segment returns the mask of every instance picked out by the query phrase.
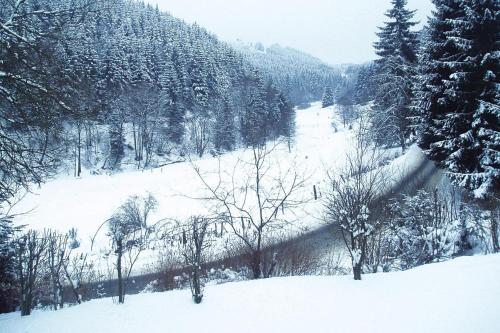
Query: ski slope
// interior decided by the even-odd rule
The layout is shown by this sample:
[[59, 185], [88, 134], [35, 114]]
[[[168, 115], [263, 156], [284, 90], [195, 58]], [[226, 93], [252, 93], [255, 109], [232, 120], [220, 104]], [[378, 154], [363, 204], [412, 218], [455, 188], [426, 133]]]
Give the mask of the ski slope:
[[21, 318], [19, 313], [0, 315], [0, 332], [11, 333], [35, 332], [40, 333], [71, 333], [104, 332], [110, 333], [165, 332], [239, 332], [329, 333], [334, 332], [369, 333], [496, 333], [500, 332], [500, 317], [497, 312], [500, 307], [500, 255], [465, 257], [442, 263], [426, 265], [409, 271], [366, 275], [362, 281], [355, 281], [349, 276], [324, 276], [276, 278], [206, 287], [204, 301], [199, 306], [191, 302], [189, 290], [127, 296], [125, 304], [117, 305], [109, 298], [91, 301], [80, 305], [58, 311], [35, 310], [31, 316]]

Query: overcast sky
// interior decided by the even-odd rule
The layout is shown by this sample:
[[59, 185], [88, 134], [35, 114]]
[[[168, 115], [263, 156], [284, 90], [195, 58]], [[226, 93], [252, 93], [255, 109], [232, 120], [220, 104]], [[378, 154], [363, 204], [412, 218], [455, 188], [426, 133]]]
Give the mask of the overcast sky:
[[[384, 20], [384, 13], [390, 6], [390, 0], [145, 0], [150, 3], [159, 5], [160, 9], [169, 13], [190, 23], [196, 22], [226, 41], [234, 41], [238, 39], [248, 42], [255, 42], [259, 41], [268, 46], [274, 43], [299, 49], [309, 53], [331, 64], [367, 62], [376, 58], [371, 44], [377, 39], [375, 33]], [[433, 7], [430, 0], [408, 0], [408, 8], [417, 9], [416, 18], [423, 24]]]

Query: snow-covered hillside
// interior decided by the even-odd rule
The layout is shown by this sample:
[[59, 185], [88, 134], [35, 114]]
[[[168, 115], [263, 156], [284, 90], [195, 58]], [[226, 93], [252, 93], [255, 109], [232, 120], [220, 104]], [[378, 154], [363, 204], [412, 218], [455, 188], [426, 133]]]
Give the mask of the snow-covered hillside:
[[56, 312], [38, 310], [28, 317], [21, 318], [18, 312], [0, 316], [0, 332], [13, 333], [29, 332], [48, 333], [66, 332], [79, 333], [119, 332], [123, 333], [152, 332], [287, 332], [319, 332], [422, 333], [500, 333], [500, 317], [498, 311], [500, 304], [500, 255], [465, 257], [442, 263], [428, 265], [404, 272], [365, 275], [363, 281], [353, 281], [351, 276], [333, 277], [329, 276], [276, 278], [206, 287], [204, 302], [200, 305], [193, 304], [188, 290], [129, 296], [124, 305], [117, 305], [109, 298], [92, 301]]
[[[207, 214], [210, 210], [210, 201], [195, 199], [204, 196], [202, 183], [194, 171], [193, 166], [189, 161], [147, 171], [132, 171], [111, 175], [87, 175], [79, 179], [68, 176], [61, 176], [47, 183], [24, 198], [15, 209], [15, 212], [29, 212], [16, 217], [15, 222], [19, 225], [27, 225], [31, 228], [38, 229], [50, 228], [64, 232], [77, 227], [82, 246], [81, 251], [89, 251], [92, 238], [98, 229], [130, 195], [143, 195], [149, 192], [157, 198], [159, 206], [150, 221], [157, 221], [165, 218], [183, 220], [195, 214]], [[312, 186], [316, 185], [320, 193], [326, 189], [327, 171], [342, 165], [354, 133], [344, 129], [332, 108], [324, 109], [317, 103], [307, 110], [297, 110], [297, 134], [290, 151], [287, 143], [281, 143], [271, 155], [273, 167], [272, 172], [278, 172], [291, 168], [296, 169], [306, 180], [301, 196], [306, 199], [312, 199], [313, 193]], [[208, 155], [202, 159], [192, 162], [203, 172], [215, 172], [220, 165], [223, 171], [232, 172], [237, 160], [251, 158], [251, 150], [239, 150], [232, 153], [224, 155], [218, 159]], [[321, 200], [311, 201], [299, 211], [294, 213], [293, 220], [297, 221], [289, 232], [297, 232], [306, 228], [313, 228], [321, 223], [323, 208]], [[410, 153], [397, 161], [398, 168], [405, 171], [414, 164], [418, 164], [418, 150], [410, 150]], [[104, 248], [108, 243], [104, 232], [101, 232], [96, 239], [93, 250]], [[335, 122], [336, 132], [331, 124]], [[247, 175], [239, 174], [240, 178]]]
[[[112, 175], [89, 175], [79, 179], [69, 176], [62, 176], [45, 184], [24, 198], [16, 208], [14, 212], [30, 212], [16, 218], [15, 223], [37, 229], [50, 228], [62, 231], [66, 231], [73, 227], [77, 228], [84, 244], [96, 231], [130, 195], [143, 195], [148, 191], [158, 199], [159, 206], [152, 220], [158, 220], [163, 218], [184, 219], [194, 214], [206, 214], [208, 208], [205, 201], [193, 199], [201, 195], [203, 186], [189, 161], [151, 170], [126, 172]], [[350, 134], [349, 131], [334, 132], [331, 125], [334, 120], [332, 109], [323, 109], [317, 104], [310, 109], [297, 111], [297, 135], [290, 154], [286, 144], [281, 144], [272, 155], [272, 159], [283, 168], [295, 165], [305, 177], [310, 177], [307, 190], [312, 197], [312, 184], [318, 183], [325, 178], [325, 169], [333, 167], [344, 160]], [[239, 150], [222, 156], [220, 160], [221, 167], [231, 170], [238, 159], [250, 158], [250, 151]], [[194, 162], [203, 173], [216, 170], [219, 164], [219, 159], [207, 155], [202, 159]]]

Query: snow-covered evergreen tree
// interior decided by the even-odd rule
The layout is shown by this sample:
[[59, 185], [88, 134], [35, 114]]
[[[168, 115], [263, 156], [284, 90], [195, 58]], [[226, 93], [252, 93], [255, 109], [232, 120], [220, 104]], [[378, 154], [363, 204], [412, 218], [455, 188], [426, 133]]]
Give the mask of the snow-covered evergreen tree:
[[234, 147], [236, 143], [236, 135], [235, 118], [233, 113], [227, 100], [222, 102], [222, 108], [217, 112], [216, 117], [214, 133], [215, 132], [214, 144], [215, 148], [218, 152], [225, 151], [231, 151]]
[[354, 96], [353, 96], [355, 104], [363, 104], [368, 102], [374, 100], [375, 96], [376, 87], [375, 80], [375, 68], [373, 64], [369, 64], [361, 67], [358, 74], [354, 87]]
[[0, 217], [0, 313], [4, 313], [14, 311], [18, 303], [17, 296], [18, 298], [17, 284], [15, 270], [13, 238], [14, 230], [10, 217]]
[[434, 1], [436, 9], [430, 22], [422, 55], [421, 80], [419, 86], [416, 103], [420, 112], [420, 146], [427, 151], [430, 157], [448, 169], [453, 179], [464, 188], [474, 191], [476, 197], [483, 198], [500, 187], [500, 136], [499, 77], [500, 67], [499, 63], [500, 45], [499, 2], [492, 0], [476, 0], [456, 1]]
[[266, 80], [272, 80], [276, 88], [283, 92], [292, 105], [305, 106], [312, 102], [321, 100], [325, 87], [328, 86], [335, 90], [342, 82], [343, 77], [349, 76], [348, 69], [355, 66], [331, 66], [310, 55], [292, 48], [282, 46], [275, 44], [265, 48], [259, 43], [255, 45], [250, 45], [240, 42], [233, 45], [252, 65], [259, 69]]
[[335, 97], [333, 89], [330, 87], [326, 87], [322, 98], [322, 107], [325, 108], [331, 106], [335, 103]]
[[266, 121], [267, 116], [266, 91], [263, 79], [258, 71], [256, 69], [247, 80], [247, 96], [244, 114], [242, 115], [241, 122], [242, 139], [246, 146], [256, 146], [265, 142], [268, 133], [267, 132], [269, 125]]
[[375, 107], [372, 118], [373, 125], [376, 132], [376, 136], [381, 143], [392, 145], [397, 144], [405, 149], [407, 140], [411, 134], [410, 129], [412, 113], [410, 107], [417, 55], [416, 50], [418, 43], [417, 34], [410, 29], [417, 23], [412, 21], [415, 11], [411, 11], [406, 8], [407, 0], [392, 0], [392, 8], [385, 14], [389, 19], [377, 34], [379, 39], [374, 45], [377, 54], [380, 58], [376, 62], [378, 87], [375, 98]]

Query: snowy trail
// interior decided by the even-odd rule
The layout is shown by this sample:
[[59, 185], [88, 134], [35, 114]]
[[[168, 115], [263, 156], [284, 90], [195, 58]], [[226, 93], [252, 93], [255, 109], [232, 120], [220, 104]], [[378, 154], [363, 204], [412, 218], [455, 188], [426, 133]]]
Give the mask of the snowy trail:
[[363, 281], [355, 281], [349, 276], [327, 277], [329, 276], [276, 278], [206, 287], [204, 302], [199, 305], [192, 304], [189, 290], [128, 296], [125, 305], [114, 304], [110, 298], [96, 300], [55, 312], [37, 310], [29, 317], [20, 317], [19, 312], [0, 316], [0, 331], [12, 333], [36, 332], [41, 333], [57, 333], [118, 332], [122, 333], [153, 332], [270, 332], [301, 333], [305, 332], [394, 333], [500, 333], [500, 318], [497, 311], [500, 306], [500, 255], [464, 257], [442, 263], [428, 265], [404, 272], [384, 273], [365, 275]]

